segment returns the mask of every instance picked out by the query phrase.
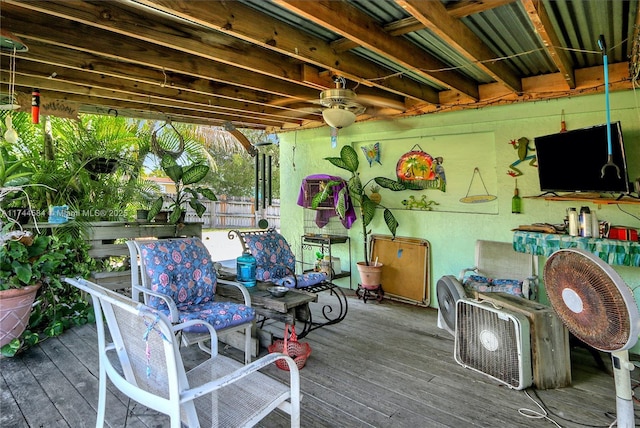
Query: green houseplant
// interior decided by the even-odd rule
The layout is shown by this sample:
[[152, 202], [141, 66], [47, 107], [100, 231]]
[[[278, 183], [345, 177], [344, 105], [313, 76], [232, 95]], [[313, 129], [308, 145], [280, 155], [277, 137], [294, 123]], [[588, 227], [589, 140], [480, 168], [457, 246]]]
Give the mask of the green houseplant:
[[23, 191], [24, 185], [13, 187], [0, 187], [0, 350], [3, 356], [11, 356], [39, 342], [44, 338], [56, 336], [72, 325], [84, 323], [94, 316], [87, 302], [77, 290], [62, 281], [63, 276], [78, 276], [87, 277], [96, 262], [88, 254], [89, 245], [82, 239], [78, 229], [61, 228], [52, 235], [34, 235], [17, 227], [18, 223], [7, 215], [4, 204], [10, 194]]
[[[346, 191], [348, 191], [353, 204], [359, 208], [363, 238], [363, 246], [364, 266], [370, 266], [368, 242], [368, 237], [371, 231], [366, 229], [382, 207], [385, 224], [394, 238], [399, 225], [391, 210], [372, 200], [366, 193], [366, 187], [372, 180], [379, 186], [394, 191], [406, 190], [405, 185], [397, 181], [384, 177], [375, 177], [363, 185], [358, 172], [359, 162], [356, 151], [350, 146], [343, 146], [340, 152], [340, 157], [330, 157], [324, 158], [334, 165], [349, 172], [351, 175], [347, 182], [347, 187], [340, 190], [336, 211], [340, 217], [344, 217], [347, 207]], [[334, 187], [340, 183], [331, 180], [320, 193], [315, 194], [312, 201], [312, 207], [317, 208], [321, 202], [333, 195]]]
[[[201, 162], [197, 162], [184, 166], [178, 163], [175, 158], [167, 154], [161, 158], [161, 166], [166, 175], [174, 182], [176, 189], [175, 197], [169, 207], [169, 223], [175, 224], [180, 222], [186, 210], [187, 203], [195, 210], [197, 215], [201, 218], [207, 208], [198, 200], [201, 196], [213, 201], [218, 201], [215, 193], [209, 187], [192, 186], [204, 179], [210, 170], [209, 166]], [[154, 201], [149, 210], [148, 217], [149, 221], [155, 217], [162, 209], [165, 199], [161, 196]]]
[[92, 319], [93, 313], [79, 292], [62, 281], [63, 276], [77, 276], [88, 277], [94, 263], [93, 259], [88, 255], [88, 245], [80, 238], [75, 238], [71, 235], [51, 236], [38, 235], [34, 237], [28, 232], [18, 231], [8, 232], [3, 230], [0, 234], [0, 308], [4, 310], [5, 298], [1, 295], [12, 296], [26, 292], [32, 292], [31, 296], [27, 300], [21, 299], [22, 320], [17, 329], [11, 329], [10, 334], [2, 339], [2, 355], [11, 356], [39, 342], [45, 338], [57, 336], [72, 325], [82, 324]]

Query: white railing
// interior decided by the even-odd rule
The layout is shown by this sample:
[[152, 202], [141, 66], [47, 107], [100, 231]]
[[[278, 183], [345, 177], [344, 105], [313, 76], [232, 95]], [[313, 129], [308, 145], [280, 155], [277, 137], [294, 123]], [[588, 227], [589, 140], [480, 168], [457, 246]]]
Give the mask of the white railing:
[[[206, 210], [201, 218], [197, 216], [194, 210], [188, 205], [185, 222], [202, 223], [202, 227], [205, 229], [257, 228], [259, 220], [265, 219], [270, 227], [280, 228], [280, 201], [277, 199], [272, 200], [272, 205], [268, 206], [264, 209], [260, 207], [257, 211], [253, 198], [227, 197], [223, 195], [215, 202], [201, 199], [200, 201], [206, 208]], [[170, 202], [164, 203], [167, 207]], [[167, 196], [172, 197], [175, 195], [168, 195]]]

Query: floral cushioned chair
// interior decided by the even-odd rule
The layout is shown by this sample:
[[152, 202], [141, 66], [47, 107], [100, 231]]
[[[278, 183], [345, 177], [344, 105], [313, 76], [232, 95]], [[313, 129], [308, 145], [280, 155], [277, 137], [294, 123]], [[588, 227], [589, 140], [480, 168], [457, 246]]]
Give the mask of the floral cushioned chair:
[[[251, 330], [255, 317], [255, 311], [251, 306], [250, 296], [242, 284], [230, 283], [240, 288], [245, 300], [244, 304], [215, 300], [216, 285], [218, 281], [209, 252], [199, 238], [178, 238], [143, 241], [127, 241], [132, 261], [139, 255], [140, 273], [132, 268], [132, 298], [138, 302], [139, 295], [143, 293], [145, 304], [164, 313], [175, 324], [183, 323], [194, 320], [202, 320], [213, 326], [216, 331], [245, 328], [245, 362], [249, 362], [251, 354]], [[198, 343], [203, 350], [208, 350], [201, 343], [210, 337], [207, 326], [196, 324], [185, 329], [183, 338], [186, 344]]]
[[317, 323], [312, 321], [310, 312], [307, 320], [301, 320], [306, 322], [305, 327], [298, 335], [299, 339], [303, 337], [310, 331], [323, 326], [337, 323], [344, 319], [347, 313], [348, 306], [345, 294], [338, 286], [332, 283], [326, 273], [309, 271], [296, 274], [296, 259], [286, 239], [274, 229], [255, 231], [243, 231], [233, 230], [229, 232], [229, 238], [233, 240], [236, 235], [240, 240], [244, 250], [248, 249], [256, 260], [256, 280], [315, 293], [328, 290], [338, 301], [338, 314], [331, 318], [330, 314], [335, 311], [332, 305], [324, 305], [322, 312], [325, 321]]

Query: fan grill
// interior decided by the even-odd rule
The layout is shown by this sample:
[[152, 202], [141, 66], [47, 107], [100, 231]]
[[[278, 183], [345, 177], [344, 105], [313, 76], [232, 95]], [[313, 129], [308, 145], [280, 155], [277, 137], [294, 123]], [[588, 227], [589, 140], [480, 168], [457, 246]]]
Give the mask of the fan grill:
[[544, 273], [544, 281], [549, 299], [555, 311], [570, 331], [581, 340], [594, 347], [603, 351], [612, 351], [620, 349], [627, 344], [631, 328], [630, 319], [624, 299], [610, 275], [593, 260], [578, 253], [560, 251], [553, 254], [546, 263]]
[[485, 374], [516, 389], [526, 388], [532, 381], [528, 343], [530, 337], [523, 338], [522, 326], [529, 323], [526, 319], [516, 321], [516, 314], [508, 314], [480, 306], [476, 303], [460, 300], [457, 305], [456, 344], [456, 361], [462, 365]]

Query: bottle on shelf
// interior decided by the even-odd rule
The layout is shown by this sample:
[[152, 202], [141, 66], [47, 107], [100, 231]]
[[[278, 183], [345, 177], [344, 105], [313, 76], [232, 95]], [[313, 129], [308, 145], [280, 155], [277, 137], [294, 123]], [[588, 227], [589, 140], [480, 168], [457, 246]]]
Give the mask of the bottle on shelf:
[[572, 236], [578, 236], [579, 232], [579, 219], [578, 214], [575, 208], [572, 207], [567, 210], [568, 221], [569, 227], [569, 235]]
[[580, 236], [585, 237], [592, 237], [592, 227], [591, 214], [589, 208], [583, 205], [580, 210], [579, 220], [580, 222]]
[[512, 213], [516, 214], [520, 214], [522, 211], [522, 200], [520, 196], [519, 195], [519, 190], [517, 186], [517, 180], [516, 178], [515, 184], [514, 195], [512, 198]]

